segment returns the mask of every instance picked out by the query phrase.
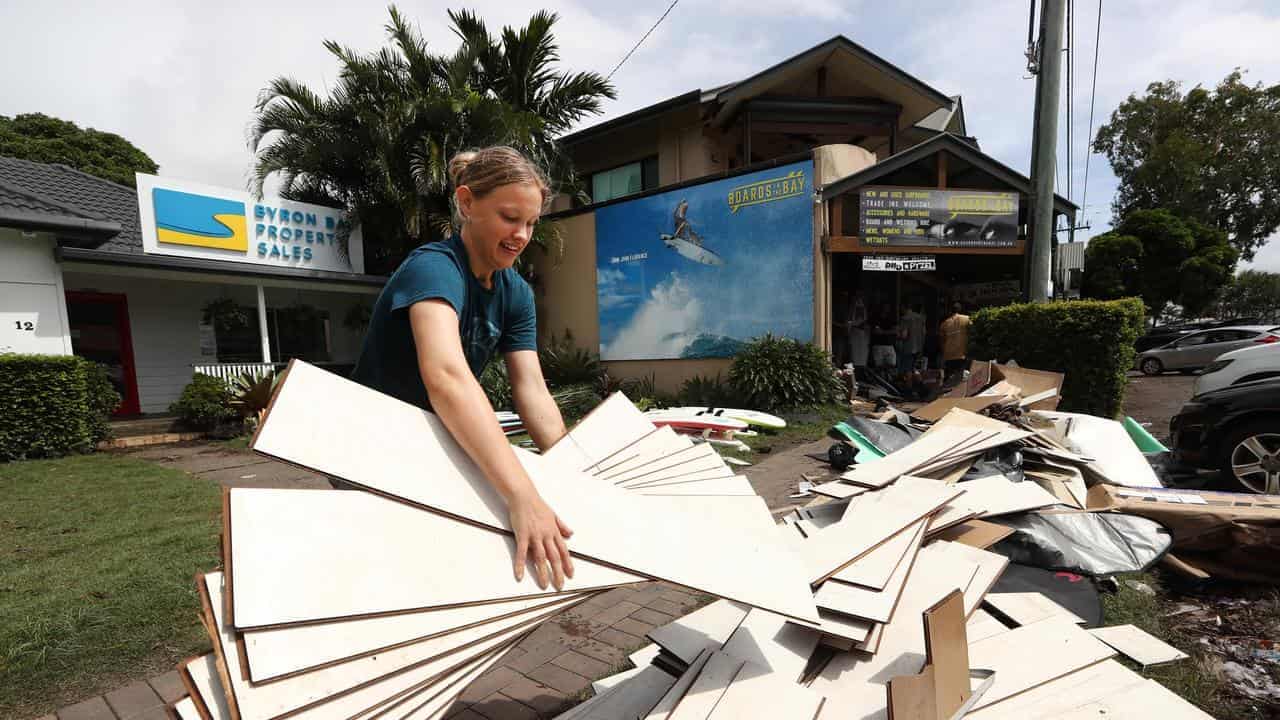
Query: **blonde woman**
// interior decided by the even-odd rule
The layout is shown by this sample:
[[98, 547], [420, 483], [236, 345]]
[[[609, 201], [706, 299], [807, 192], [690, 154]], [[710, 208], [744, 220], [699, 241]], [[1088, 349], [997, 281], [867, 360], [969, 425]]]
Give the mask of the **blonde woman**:
[[492, 147], [456, 155], [449, 165], [457, 232], [446, 240], [426, 244], [413, 251], [390, 278], [376, 302], [353, 378], [365, 385], [435, 413], [505, 501], [517, 544], [514, 574], [522, 580], [527, 559], [532, 561], [537, 586], [561, 588], [574, 571], [566, 543], [572, 532], [541, 497], [501, 431], [477, 378], [494, 355], [500, 352], [506, 361], [516, 407], [534, 443], [544, 451], [566, 434], [563, 419], [545, 384], [536, 350], [536, 321], [532, 289], [512, 267], [530, 241], [533, 229], [551, 195], [545, 175], [528, 159], [510, 147]]

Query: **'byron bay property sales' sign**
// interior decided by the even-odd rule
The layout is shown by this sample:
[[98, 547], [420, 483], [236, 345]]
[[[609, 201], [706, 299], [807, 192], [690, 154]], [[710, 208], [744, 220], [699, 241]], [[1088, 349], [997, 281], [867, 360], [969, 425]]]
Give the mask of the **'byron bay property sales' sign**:
[[363, 247], [358, 227], [350, 231], [345, 252], [340, 239], [345, 218], [339, 209], [265, 196], [255, 200], [248, 193], [138, 173], [136, 179], [144, 252], [152, 254], [351, 273], [363, 273]]

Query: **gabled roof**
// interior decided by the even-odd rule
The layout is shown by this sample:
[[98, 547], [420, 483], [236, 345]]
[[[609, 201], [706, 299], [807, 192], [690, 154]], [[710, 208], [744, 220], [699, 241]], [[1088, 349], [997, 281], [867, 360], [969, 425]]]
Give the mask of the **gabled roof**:
[[[62, 164], [48, 164], [0, 156], [0, 182], [7, 190], [6, 194], [12, 197], [18, 195], [33, 198], [47, 208], [57, 208], [68, 218], [96, 224], [97, 231], [106, 241], [97, 247], [102, 250], [118, 252], [141, 253], [142, 249], [136, 193], [134, 189], [78, 171]], [[81, 226], [81, 233], [92, 233], [88, 226]], [[114, 232], [106, 234], [107, 228], [114, 228]]]
[[[774, 86], [787, 75], [821, 67], [837, 55], [852, 58], [861, 66], [869, 68], [889, 82], [919, 97], [929, 109], [915, 118], [906, 118], [910, 122], [914, 123], [938, 107], [951, 108], [953, 103], [951, 98], [844, 36], [839, 34], [829, 40], [784, 60], [745, 79], [717, 89], [711, 99], [723, 104], [716, 114], [715, 122], [722, 125], [735, 114], [740, 103]], [[870, 82], [872, 78], [863, 76], [862, 81]]]
[[837, 57], [850, 60], [854, 68], [872, 71], [859, 74], [859, 80], [869, 84], [877, 84], [903, 91], [916, 101], [910, 103], [903, 120], [913, 124], [938, 109], [952, 109], [954, 100], [842, 35], [837, 36], [743, 79], [706, 90], [697, 89], [563, 136], [559, 139], [562, 143], [572, 145], [623, 127], [645, 121], [672, 110], [691, 105], [719, 105], [713, 120], [721, 124], [731, 119], [742, 102], [782, 83], [791, 75], [815, 70]]
[[9, 227], [24, 230], [54, 232], [67, 241], [95, 246], [118, 233], [121, 229], [119, 225], [87, 212], [52, 201], [13, 185], [0, 181], [0, 227]]
[[[1032, 182], [1029, 178], [978, 150], [963, 139], [949, 133], [941, 133], [930, 139], [893, 155], [867, 168], [825, 185], [819, 189], [820, 197], [825, 200], [873, 183], [880, 178], [944, 150], [958, 157], [1002, 182], [1026, 194], [1034, 194]], [[1065, 214], [1075, 213], [1079, 207], [1055, 193], [1055, 210]]]

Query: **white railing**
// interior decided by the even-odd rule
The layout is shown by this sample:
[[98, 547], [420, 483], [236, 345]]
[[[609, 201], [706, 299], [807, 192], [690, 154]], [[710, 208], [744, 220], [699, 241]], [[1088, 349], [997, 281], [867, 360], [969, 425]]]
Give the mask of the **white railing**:
[[217, 363], [193, 364], [193, 373], [204, 374], [220, 378], [225, 382], [229, 383], [235, 378], [245, 374], [249, 374], [256, 377], [261, 377], [273, 371], [284, 367], [287, 363]]

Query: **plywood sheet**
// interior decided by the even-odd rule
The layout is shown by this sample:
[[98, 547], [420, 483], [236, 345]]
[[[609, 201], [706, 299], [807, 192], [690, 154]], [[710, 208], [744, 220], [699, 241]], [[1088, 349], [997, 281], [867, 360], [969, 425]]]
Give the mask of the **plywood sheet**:
[[685, 663], [691, 663], [704, 650], [719, 650], [744, 619], [750, 607], [722, 599], [718, 600], [668, 624], [650, 630], [647, 635], [650, 640]]
[[1102, 661], [1114, 655], [1114, 650], [1068, 620], [1051, 618], [984, 639], [970, 645], [969, 652], [972, 667], [996, 671], [993, 683], [973, 707], [977, 709], [994, 705], [1037, 686]]
[[993, 545], [1013, 533], [1013, 529], [999, 524], [975, 519], [966, 521], [952, 527], [936, 532], [927, 532], [927, 540], [944, 540], [963, 544], [980, 549], [984, 549]]
[[[318, 718], [354, 706], [356, 712], [375, 704], [362, 690], [373, 685], [380, 679], [403, 678], [410, 681], [398, 690], [404, 691], [425, 679], [443, 673], [523, 632], [558, 611], [541, 609], [495, 624], [451, 634], [443, 638], [425, 641], [372, 656], [356, 659], [276, 682], [254, 686], [244, 680], [239, 655], [236, 651], [234, 631], [226, 624], [221, 608], [221, 572], [205, 575], [200, 586], [204, 599], [206, 620], [218, 630], [213, 641], [224, 681], [229, 681], [233, 716], [246, 720], [275, 718], [304, 709], [316, 709]], [[371, 696], [374, 701], [385, 700], [389, 695]], [[571, 606], [574, 601], [565, 601], [563, 607]]]
[[182, 670], [191, 684], [188, 686], [197, 714], [210, 720], [230, 720], [233, 716], [227, 702], [227, 697], [220, 679], [215, 654], [209, 653], [184, 664]]
[[922, 541], [925, 528], [929, 521], [922, 520], [901, 531], [833, 575], [831, 579], [875, 590], [883, 590], [896, 570]]
[[891, 677], [919, 673], [925, 664], [926, 647], [921, 613], [952, 591], [962, 589], [973, 576], [976, 567], [932, 546], [925, 546], [919, 553], [898, 606], [889, 623], [878, 626], [877, 647], [873, 655], [855, 652], [836, 654], [810, 686], [813, 691], [828, 696], [822, 715], [833, 717], [854, 717], [863, 720], [880, 720], [887, 716], [886, 684]]
[[951, 718], [970, 696], [970, 676], [963, 595], [957, 589], [923, 613], [925, 629], [927, 669], [933, 669], [933, 688], [936, 699], [935, 706], [940, 718]]
[[203, 720], [196, 708], [195, 703], [191, 697], [184, 697], [174, 704], [173, 709], [179, 720]]
[[975, 613], [989, 591], [995, 584], [1009, 563], [1008, 558], [999, 554], [957, 543], [939, 540], [934, 542], [953, 556], [975, 565], [977, 569], [970, 581], [964, 588], [964, 605], [966, 617]]
[[947, 715], [940, 715], [937, 704], [936, 691], [935, 668], [927, 664], [919, 674], [904, 675], [891, 678], [888, 683], [888, 720], [937, 720], [951, 717]]
[[854, 485], [848, 482], [838, 480], [824, 483], [815, 486], [812, 490], [816, 494], [836, 499], [847, 499], [868, 491], [869, 488], [862, 486]]
[[[228, 506], [231, 588], [234, 622], [241, 629], [506, 600], [543, 597], [556, 592], [538, 588], [530, 571], [522, 581], [516, 581], [511, 568], [514, 551], [514, 538], [364, 492], [231, 488]], [[588, 590], [641, 581], [643, 577], [589, 561], [575, 563], [575, 578], [566, 581], [566, 591]], [[418, 619], [427, 624], [436, 618], [449, 623], [448, 615], [423, 615]], [[345, 580], [334, 584], [334, 576]]]
[[889, 620], [899, 600], [923, 537], [924, 523], [922, 520], [913, 527], [912, 542], [908, 547], [906, 555], [890, 577], [882, 591], [846, 583], [833, 578], [823, 583], [815, 593], [815, 601], [820, 608], [867, 620], [884, 623]]
[[288, 626], [272, 629], [244, 631], [240, 633], [251, 681], [264, 682], [317, 667], [503, 619], [513, 614], [544, 607], [575, 597], [586, 600], [592, 593], [558, 596], [390, 615], [355, 618], [350, 620]]
[[678, 434], [668, 426], [664, 426], [619, 451], [614, 455], [599, 462], [588, 470], [591, 474], [604, 479], [650, 464], [689, 450], [696, 446], [688, 437]]
[[593, 691], [596, 695], [600, 695], [640, 673], [647, 665], [640, 665], [596, 680], [591, 683]]
[[840, 644], [844, 646], [864, 642], [867, 638], [875, 624], [869, 621], [825, 610], [819, 607], [820, 623], [816, 629], [825, 635], [829, 635], [844, 641]]
[[757, 609], [752, 609], [725, 643], [721, 651], [769, 671], [790, 682], [798, 681], [818, 643], [820, 633], [811, 627], [805, 627], [789, 622], [784, 616]]
[[1060, 720], [1145, 720], [1158, 717], [1162, 720], [1212, 720], [1212, 716], [1183, 699], [1154, 680], [1148, 680], [1143, 683], [1059, 715]]
[[1105, 660], [1047, 682], [1002, 702], [970, 713], [966, 716], [967, 720], [1038, 720], [1057, 717], [1076, 708], [1121, 692], [1126, 692], [1146, 682], [1144, 678], [1114, 660]]
[[1091, 467], [1103, 475], [1113, 484], [1136, 487], [1163, 487], [1150, 465], [1119, 422], [1104, 418], [1076, 413], [1042, 412], [1037, 414], [1053, 419], [1069, 418], [1071, 422], [1067, 437], [1077, 445], [1082, 453], [1094, 458]]
[[815, 584], [825, 580], [889, 538], [930, 514], [959, 495], [961, 491], [933, 480], [905, 476], [883, 492], [877, 502], [863, 503], [851, 503], [841, 521], [832, 525], [805, 541], [801, 547], [810, 582]]
[[943, 418], [948, 412], [957, 407], [974, 412], [978, 412], [990, 406], [1008, 400], [1003, 396], [975, 396], [967, 398], [956, 398], [944, 397], [927, 404], [916, 410], [911, 412], [911, 417], [927, 422], [935, 422]]
[[659, 458], [621, 470], [602, 473], [599, 477], [603, 480], [622, 485], [641, 484], [666, 477], [674, 476], [707, 469], [723, 469], [728, 467], [712, 446], [705, 444], [693, 444], [688, 447], [674, 452], [669, 452]]
[[702, 650], [685, 671], [668, 690], [654, 707], [647, 714], [643, 716], [643, 720], [666, 720], [676, 706], [681, 700], [701, 673], [703, 668], [713, 653], [711, 650]]
[[967, 636], [970, 642], [975, 642], [1010, 630], [1011, 629], [990, 614], [979, 608], [969, 617], [966, 628]]
[[[510, 531], [505, 503], [438, 419], [422, 410], [305, 363], [293, 361], [252, 444], [258, 451], [427, 508], [499, 530]], [[776, 535], [739, 537], [714, 516], [697, 516], [676, 504], [640, 506], [633, 496], [549, 459], [517, 450], [517, 455], [546, 501], [576, 533], [568, 545], [575, 554], [797, 618], [817, 622], [817, 614], [800, 567], [777, 543]], [[601, 457], [626, 444], [602, 441]]]
[[906, 446], [870, 463], [858, 464], [841, 476], [844, 480], [868, 487], [884, 487], [900, 477], [945, 455], [948, 451], [978, 435], [978, 431], [958, 428], [940, 428], [935, 427]]
[[678, 679], [655, 666], [649, 665], [639, 670], [636, 675], [610, 689], [584, 713], [576, 717], [580, 720], [628, 720], [645, 715], [654, 707]]
[[989, 517], [1031, 510], [1058, 504], [1057, 498], [1032, 481], [1013, 482], [1003, 475], [995, 474], [957, 484], [965, 493], [961, 500], [964, 505], [978, 512], [980, 517]]
[[715, 652], [708, 659], [701, 672], [669, 715], [669, 720], [703, 720], [709, 716], [745, 663], [741, 660], [723, 653]]
[[799, 720], [810, 720], [816, 716], [823, 700], [822, 696], [792, 681], [789, 677], [771, 672], [767, 669], [748, 661], [740, 670], [708, 716], [708, 720], [738, 720], [742, 718], [789, 718]]
[[[653, 432], [657, 428], [621, 393], [615, 392], [588, 413], [566, 436], [578, 451], [572, 459], [585, 458], [586, 464], [572, 465], [581, 471], [607, 458]], [[565, 460], [569, 456], [561, 457], [557, 449], [566, 441], [563, 437], [547, 454]]]
[[757, 494], [745, 476], [730, 475], [726, 477], [707, 478], [687, 481], [658, 484], [628, 489], [638, 495], [653, 496], [756, 496]]
[[434, 720], [443, 716], [469, 684], [499, 662], [505, 654], [507, 647], [500, 647], [462, 667], [454, 671], [415, 696], [412, 700], [401, 705], [408, 711], [402, 716], [402, 720]]
[[986, 602], [994, 609], [1020, 626], [1030, 625], [1051, 618], [1061, 618], [1076, 624], [1084, 624], [1084, 620], [1042, 594], [1034, 592], [1017, 592], [1013, 593], [991, 593], [986, 596]]
[[1144, 667], [1185, 659], [1189, 656], [1181, 651], [1131, 624], [1117, 626], [1097, 628], [1089, 630], [1092, 635]]

